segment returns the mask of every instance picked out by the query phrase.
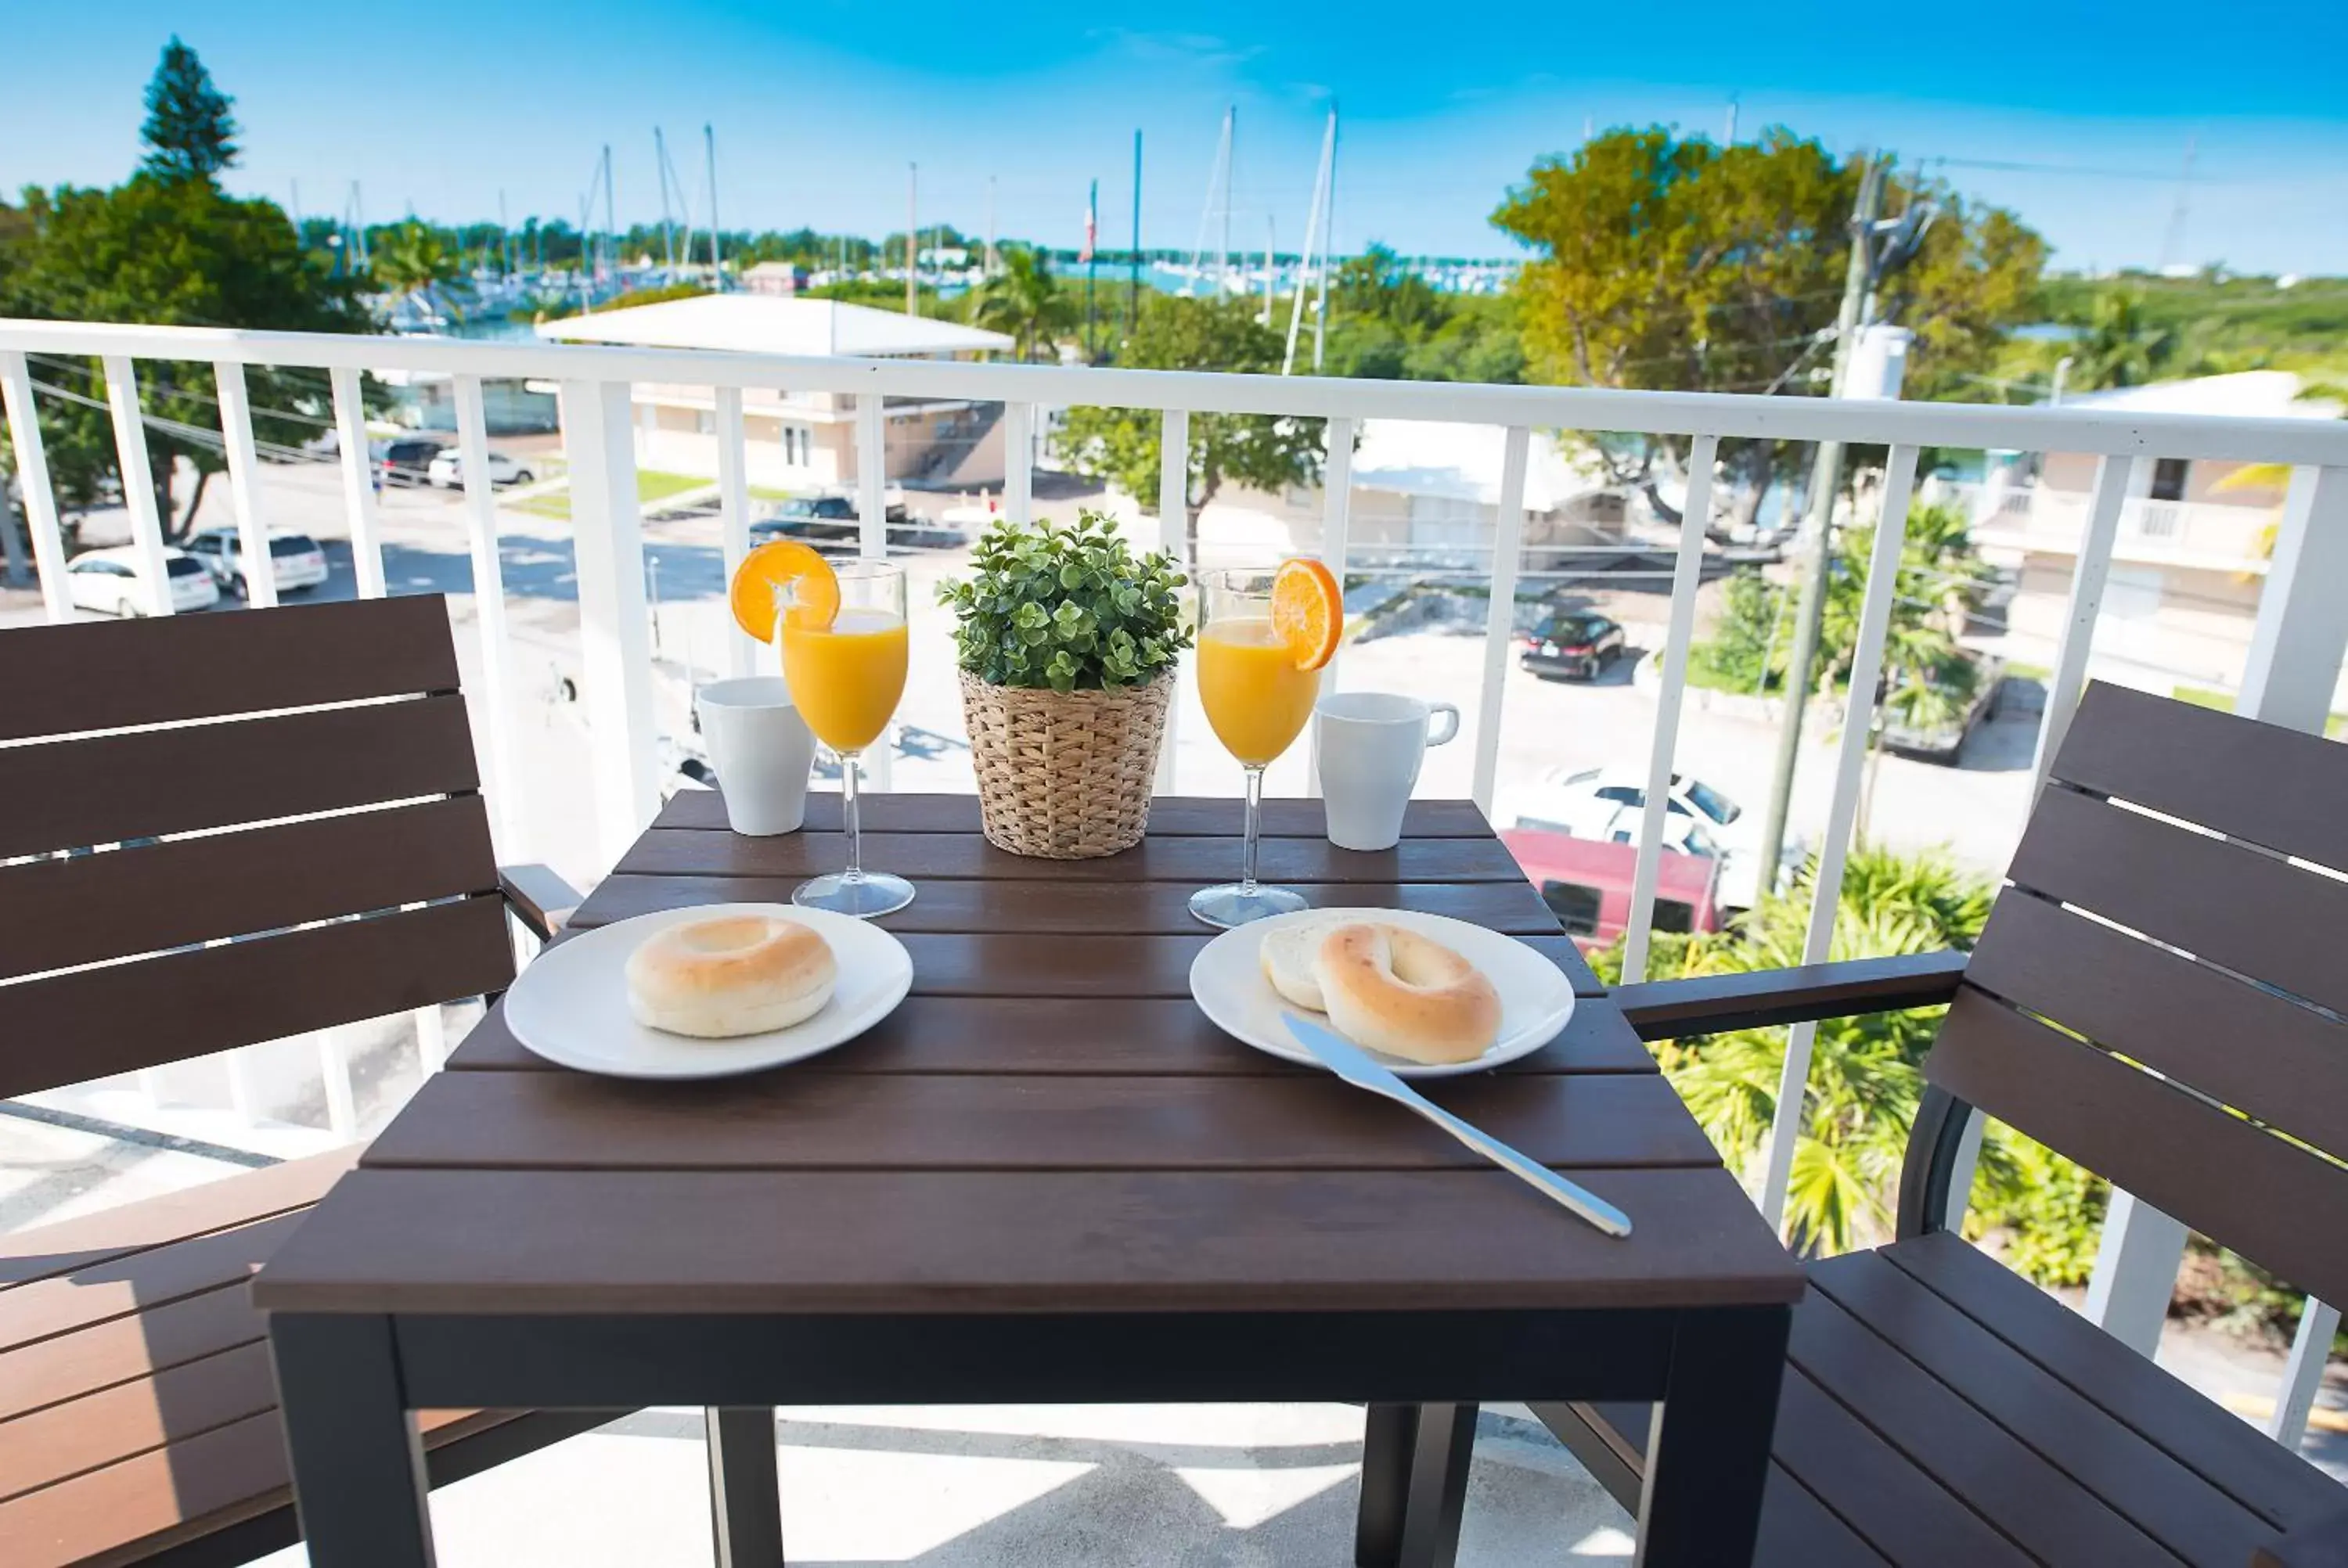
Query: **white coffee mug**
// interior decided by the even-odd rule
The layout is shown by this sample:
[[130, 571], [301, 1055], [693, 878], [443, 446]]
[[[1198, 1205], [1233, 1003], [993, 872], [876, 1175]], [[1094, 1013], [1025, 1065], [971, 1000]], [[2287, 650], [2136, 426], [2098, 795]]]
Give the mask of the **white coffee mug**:
[[[1460, 727], [1457, 707], [1394, 693], [1346, 692], [1322, 697], [1315, 709], [1317, 754], [1329, 840], [1340, 848], [1375, 852], [1393, 848], [1399, 839], [1406, 806], [1417, 780], [1426, 749], [1454, 740]], [[1430, 733], [1430, 720], [1437, 713], [1448, 719], [1438, 733]]]
[[784, 678], [770, 675], [722, 681], [702, 687], [695, 700], [701, 729], [726, 805], [729, 827], [739, 835], [761, 836], [788, 834], [801, 827], [815, 746], [813, 736], [795, 706]]

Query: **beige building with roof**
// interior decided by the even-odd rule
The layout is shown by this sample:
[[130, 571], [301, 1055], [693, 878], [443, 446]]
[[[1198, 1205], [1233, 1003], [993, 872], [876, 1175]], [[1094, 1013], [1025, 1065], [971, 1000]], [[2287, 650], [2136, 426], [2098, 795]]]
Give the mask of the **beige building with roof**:
[[[981, 360], [1012, 350], [1014, 343], [1004, 333], [842, 302], [752, 292], [697, 296], [541, 323], [540, 336], [563, 342], [824, 357]], [[840, 489], [856, 483], [854, 398], [844, 394], [750, 388], [744, 393], [746, 474], [754, 487], [795, 494]], [[952, 488], [1001, 485], [1005, 472], [999, 405], [954, 400], [891, 398], [886, 405], [887, 479]], [[705, 385], [640, 383], [633, 387], [638, 465], [644, 468], [715, 477], [718, 466], [714, 389]]]

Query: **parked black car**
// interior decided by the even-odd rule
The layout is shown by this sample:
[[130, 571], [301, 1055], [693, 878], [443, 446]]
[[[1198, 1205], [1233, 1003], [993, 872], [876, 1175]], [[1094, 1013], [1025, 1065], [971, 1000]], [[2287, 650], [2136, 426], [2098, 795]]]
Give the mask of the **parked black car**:
[[1594, 679], [1603, 667], [1622, 656], [1628, 646], [1622, 626], [1601, 615], [1586, 612], [1564, 612], [1550, 615], [1525, 634], [1519, 666], [1542, 677], [1577, 677], [1584, 680]]
[[385, 484], [421, 488], [427, 484], [430, 463], [442, 451], [442, 444], [433, 440], [409, 437], [395, 439], [387, 444], [379, 461]]

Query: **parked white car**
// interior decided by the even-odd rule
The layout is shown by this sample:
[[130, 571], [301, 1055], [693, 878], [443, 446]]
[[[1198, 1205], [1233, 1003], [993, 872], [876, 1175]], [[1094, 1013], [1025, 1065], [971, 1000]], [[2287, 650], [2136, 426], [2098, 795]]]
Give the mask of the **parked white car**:
[[[460, 452], [456, 446], [446, 446], [431, 457], [426, 475], [431, 486], [442, 488], [458, 488], [463, 484], [462, 459]], [[491, 449], [487, 456], [487, 467], [492, 486], [531, 483], [536, 476], [528, 464]]]
[[[316, 587], [327, 580], [328, 566], [318, 542], [305, 534], [287, 533], [269, 537], [272, 576], [280, 594]], [[249, 598], [242, 537], [235, 528], [221, 528], [202, 530], [191, 537], [187, 548], [207, 569], [217, 585], [235, 598]]]
[[[84, 552], [70, 562], [67, 573], [70, 601], [77, 607], [128, 618], [168, 612], [136, 547], [115, 547]], [[219, 589], [205, 566], [192, 555], [175, 548], [164, 552], [169, 613], [179, 613], [208, 608], [219, 602]]]
[[[1663, 844], [1672, 850], [1713, 856], [1722, 863], [1715, 897], [1723, 907], [1749, 908], [1761, 891], [1757, 821], [1727, 795], [1689, 774], [1674, 774], [1667, 802]], [[1645, 804], [1644, 772], [1621, 765], [1590, 769], [1553, 771], [1519, 802], [1516, 826], [1551, 830], [1593, 840], [1637, 843]], [[1799, 865], [1800, 846], [1789, 845], [1785, 855], [1788, 865]]]

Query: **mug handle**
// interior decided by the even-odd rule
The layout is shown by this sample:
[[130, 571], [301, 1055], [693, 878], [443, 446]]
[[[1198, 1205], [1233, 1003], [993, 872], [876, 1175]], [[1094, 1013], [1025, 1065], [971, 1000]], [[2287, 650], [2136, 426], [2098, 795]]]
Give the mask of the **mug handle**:
[[1460, 725], [1460, 712], [1456, 705], [1442, 702], [1429, 702], [1430, 721], [1438, 715], [1447, 717], [1449, 723], [1437, 733], [1430, 733], [1426, 743], [1430, 747], [1445, 744], [1457, 737]]

